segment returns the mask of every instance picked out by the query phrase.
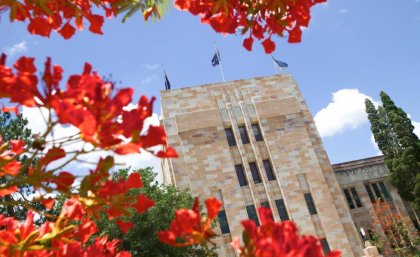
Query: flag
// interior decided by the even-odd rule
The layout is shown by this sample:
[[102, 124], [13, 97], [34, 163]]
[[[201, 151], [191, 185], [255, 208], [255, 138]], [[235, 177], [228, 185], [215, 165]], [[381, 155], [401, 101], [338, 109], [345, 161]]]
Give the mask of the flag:
[[211, 61], [212, 63], [212, 65], [213, 67], [219, 65], [220, 63], [220, 55], [217, 49], [216, 52], [213, 57]]
[[165, 85], [165, 90], [170, 90], [171, 86], [168, 78], [165, 71], [164, 72], [164, 77], [165, 83], [164, 81]]
[[288, 64], [279, 60], [276, 60], [272, 55], [272, 58], [276, 65], [282, 70], [286, 69], [288, 66]]

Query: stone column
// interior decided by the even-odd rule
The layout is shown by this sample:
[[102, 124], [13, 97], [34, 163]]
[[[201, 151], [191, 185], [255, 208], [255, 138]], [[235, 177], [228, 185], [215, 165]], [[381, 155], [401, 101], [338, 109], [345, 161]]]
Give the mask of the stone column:
[[384, 256], [380, 255], [376, 246], [372, 246], [372, 244], [368, 241], [365, 242], [365, 247], [363, 251], [365, 255], [361, 257], [382, 257]]

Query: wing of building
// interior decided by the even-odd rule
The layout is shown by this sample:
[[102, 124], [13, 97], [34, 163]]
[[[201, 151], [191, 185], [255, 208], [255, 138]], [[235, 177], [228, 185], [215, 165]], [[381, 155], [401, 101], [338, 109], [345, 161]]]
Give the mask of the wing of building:
[[[219, 214], [219, 225], [216, 230], [221, 236], [217, 241], [220, 246], [220, 256], [236, 256], [229, 244], [233, 237], [241, 236], [242, 228], [239, 221], [250, 218], [258, 222], [257, 206], [266, 206], [271, 208], [276, 221], [291, 219], [297, 223], [302, 233], [316, 235], [321, 239], [324, 249], [340, 249], [344, 256], [361, 256], [363, 247], [362, 239], [352, 217], [349, 206], [330, 163], [312, 117], [296, 83], [289, 74], [279, 75], [162, 91], [161, 100], [163, 123], [168, 136], [169, 144], [175, 148], [180, 157], [175, 159], [166, 159], [162, 161], [164, 183], [174, 184], [180, 189], [189, 189], [193, 195], [204, 199], [210, 196], [215, 196], [223, 202], [223, 209]], [[352, 194], [352, 185], [342, 182], [349, 188]], [[361, 200], [365, 201], [364, 196], [360, 191]]]

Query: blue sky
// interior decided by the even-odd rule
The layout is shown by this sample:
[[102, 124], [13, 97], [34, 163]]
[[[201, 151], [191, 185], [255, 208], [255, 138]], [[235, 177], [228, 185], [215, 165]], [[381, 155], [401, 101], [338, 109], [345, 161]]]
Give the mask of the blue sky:
[[[320, 128], [324, 143], [332, 163], [352, 160], [377, 155], [378, 151], [371, 142], [371, 135], [361, 102], [366, 96], [378, 101], [379, 91], [384, 90], [410, 115], [415, 122], [420, 122], [419, 96], [420, 92], [420, 0], [397, 1], [393, 0], [357, 0], [347, 1], [337, 0], [313, 7], [309, 29], [304, 31], [302, 43], [290, 45], [283, 39], [277, 39], [277, 48], [273, 56], [289, 64], [289, 72], [294, 76]], [[134, 16], [122, 25], [119, 19], [107, 20], [103, 29], [105, 35], [98, 36], [85, 31], [78, 33], [70, 40], [65, 40], [53, 34], [50, 39], [29, 35], [24, 24], [8, 22], [7, 14], [3, 14], [0, 23], [0, 51], [9, 52], [9, 64], [22, 54], [36, 57], [41, 68], [46, 56], [51, 56], [54, 63], [59, 64], [65, 69], [66, 74], [79, 73], [85, 61], [90, 62], [101, 75], [111, 74], [115, 80], [122, 81], [122, 85], [135, 87], [137, 99], [141, 94], [157, 96], [164, 87], [162, 69], [164, 65], [173, 88], [221, 82], [220, 70], [211, 66], [210, 61], [214, 52], [213, 41], [220, 50], [226, 80], [231, 80], [271, 75], [276, 72], [269, 57], [257, 43], [251, 53], [242, 48], [242, 38], [238, 36], [225, 36], [215, 33], [209, 26], [200, 24], [198, 18], [172, 8], [161, 21], [145, 23], [140, 15]], [[158, 101], [154, 111], [160, 113]], [[157, 165], [156, 160], [150, 163]], [[420, 124], [416, 124], [420, 132]]]

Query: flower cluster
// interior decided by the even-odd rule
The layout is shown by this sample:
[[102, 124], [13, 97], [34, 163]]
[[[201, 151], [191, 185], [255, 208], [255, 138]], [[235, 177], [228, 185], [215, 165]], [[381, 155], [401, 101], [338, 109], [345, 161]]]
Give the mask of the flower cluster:
[[302, 32], [301, 27], [308, 27], [310, 19], [310, 10], [312, 6], [318, 3], [324, 2], [327, 0], [298, 0], [294, 1], [286, 0], [251, 1], [243, 0], [235, 0], [231, 1], [225, 0], [175, 0], [175, 5], [178, 9], [188, 11], [194, 15], [200, 15], [202, 23], [209, 24], [217, 32], [225, 34], [233, 34], [238, 32], [244, 35], [248, 34], [248, 36], [243, 42], [243, 46], [251, 52], [254, 39], [260, 40], [267, 54], [275, 51], [275, 44], [271, 39], [273, 35], [282, 36], [287, 33], [289, 43], [297, 43], [301, 41]]
[[69, 199], [64, 204], [63, 209], [56, 222], [50, 222], [48, 221], [38, 228], [33, 224], [34, 213], [29, 211], [27, 215], [26, 220], [22, 223], [10, 217], [0, 216], [0, 226], [3, 228], [0, 231], [0, 256], [18, 257], [23, 256], [27, 257], [44, 256], [68, 256], [97, 257], [131, 257], [130, 253], [124, 251], [118, 252], [118, 240], [110, 240], [106, 237], [97, 237], [91, 246], [86, 244], [91, 235], [97, 232], [97, 228], [94, 222], [90, 220], [89, 216], [83, 209], [81, 204], [73, 199]]
[[[11, 21], [28, 21], [28, 30], [31, 34], [35, 34], [46, 37], [49, 37], [52, 31], [58, 32], [63, 38], [68, 39], [75, 35], [76, 29], [83, 30], [85, 21], [89, 22], [89, 29], [92, 33], [99, 34], [103, 34], [102, 29], [105, 17], [108, 18], [116, 16], [121, 12], [134, 9], [144, 9], [143, 14], [146, 20], [151, 15], [160, 16], [157, 8], [154, 2], [145, 1], [143, 4], [136, 1], [106, 0], [92, 0], [94, 1], [84, 0], [75, 1], [67, 0], [58, 0], [28, 1], [8, 0], [0, 2], [0, 12], [4, 10], [10, 9], [10, 17]], [[105, 14], [104, 16], [94, 12], [94, 10], [102, 10]]]
[[[295, 223], [291, 221], [286, 221], [277, 223], [273, 221], [271, 210], [267, 208], [261, 207], [258, 210], [261, 221], [261, 226], [258, 227], [253, 220], [246, 220], [242, 221], [242, 224], [245, 229], [243, 235], [244, 246], [240, 246], [239, 238], [235, 239], [232, 244], [242, 257], [252, 257], [250, 256], [265, 257], [320, 257], [324, 256], [322, 247], [319, 240], [313, 236], [299, 235], [297, 227]], [[340, 251], [333, 251], [326, 255], [328, 257], [338, 257], [341, 255]]]
[[212, 197], [205, 201], [208, 215], [204, 217], [200, 214], [198, 197], [196, 199], [192, 209], [180, 209], [175, 212], [175, 217], [170, 226], [169, 230], [165, 231], [160, 231], [158, 234], [159, 239], [163, 242], [172, 246], [178, 247], [196, 244], [206, 244], [210, 239], [216, 235], [210, 226], [217, 215], [222, 204], [216, 198]]
[[[78, 139], [90, 145], [92, 150], [99, 149], [111, 150], [119, 154], [139, 153], [142, 149], [150, 152], [159, 157], [177, 157], [176, 153], [172, 148], [167, 146], [166, 135], [161, 126], [150, 126], [144, 129], [144, 121], [151, 116], [154, 98], [150, 100], [143, 96], [135, 107], [127, 109], [132, 99], [133, 89], [126, 88], [116, 91], [113, 84], [102, 80], [98, 74], [93, 72], [90, 65], [86, 64], [82, 74], [70, 76], [64, 89], [60, 86], [63, 70], [60, 66], [52, 65], [51, 60], [47, 59], [42, 77], [38, 78], [33, 58], [21, 57], [14, 65], [15, 70], [5, 65], [6, 55], [0, 57], [0, 98], [7, 98], [18, 106], [2, 108], [5, 111], [18, 111], [19, 106], [37, 107], [47, 111], [49, 116], [45, 118], [47, 128], [44, 134], [37, 136], [32, 144], [27, 147], [23, 140], [0, 141], [0, 176], [2, 180], [0, 187], [0, 197], [10, 196], [17, 193], [20, 185], [29, 185], [36, 193], [33, 199], [15, 197], [9, 204], [31, 208], [31, 204], [38, 200], [47, 209], [54, 207], [54, 200], [47, 195], [51, 193], [59, 193], [68, 198], [61, 213], [55, 222], [49, 221], [40, 227], [34, 227], [33, 222], [34, 213], [29, 210], [26, 222], [22, 224], [12, 218], [0, 216], [0, 227], [6, 227], [0, 233], [0, 255], [17, 256], [103, 256], [130, 256], [126, 253], [117, 251], [118, 241], [99, 238], [91, 245], [87, 246], [86, 241], [98, 230], [90, 217], [97, 218], [102, 211], [110, 219], [115, 219], [124, 234], [132, 227], [133, 223], [124, 221], [124, 217], [130, 217], [134, 212], [143, 213], [154, 205], [154, 201], [141, 194], [136, 196], [128, 192], [132, 189], [137, 189], [143, 186], [139, 173], [132, 173], [126, 178], [112, 179], [110, 172], [115, 160], [110, 156], [99, 160], [95, 169], [90, 171], [88, 175], [80, 176], [78, 186], [72, 186], [77, 178], [75, 174], [65, 170], [66, 165], [72, 161], [77, 160], [77, 156], [90, 151], [84, 149], [74, 150], [71, 158], [65, 147]], [[78, 129], [78, 134], [58, 139], [46, 140], [57, 124], [71, 125]], [[149, 148], [158, 146], [167, 150], [155, 151]], [[46, 211], [37, 210], [41, 215], [45, 215]]]

